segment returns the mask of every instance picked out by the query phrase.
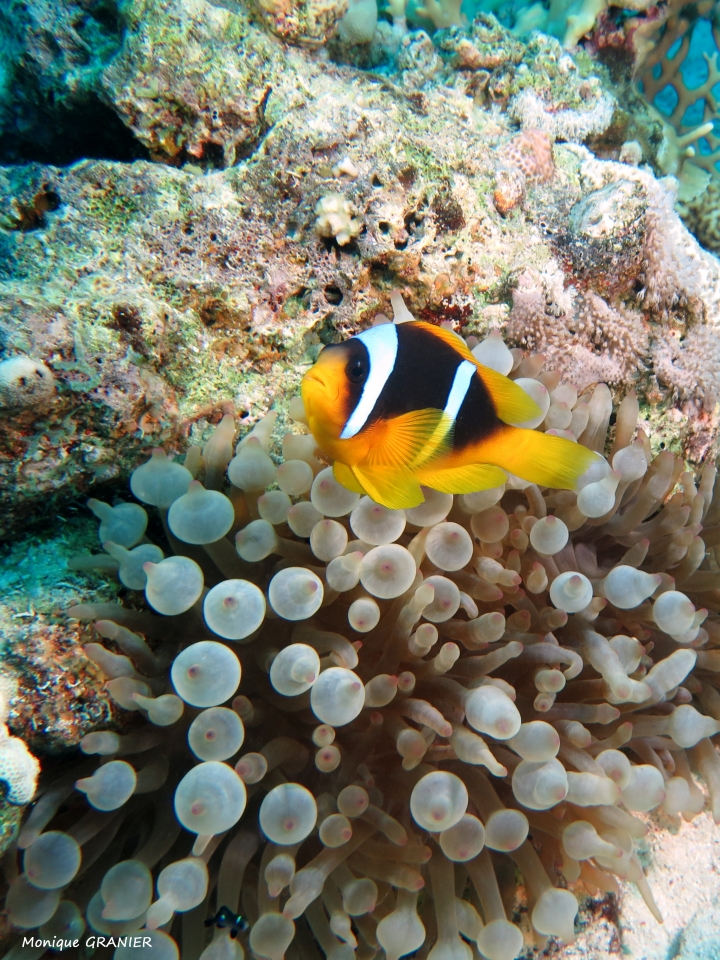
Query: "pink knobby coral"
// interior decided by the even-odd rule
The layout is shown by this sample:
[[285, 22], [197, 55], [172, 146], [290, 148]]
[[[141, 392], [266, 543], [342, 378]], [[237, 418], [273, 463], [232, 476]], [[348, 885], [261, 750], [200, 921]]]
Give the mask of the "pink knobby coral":
[[543, 183], [549, 181], [555, 173], [551, 137], [545, 132], [538, 129], [526, 129], [515, 136], [506, 147], [502, 155], [505, 162], [521, 171], [529, 182], [538, 182]]

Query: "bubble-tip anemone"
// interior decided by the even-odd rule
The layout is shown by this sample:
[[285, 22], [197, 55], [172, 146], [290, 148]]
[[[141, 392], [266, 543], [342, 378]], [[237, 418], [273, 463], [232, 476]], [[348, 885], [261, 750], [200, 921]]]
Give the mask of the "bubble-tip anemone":
[[[712, 466], [696, 481], [668, 450], [653, 458], [631, 397], [619, 406], [608, 462], [599, 458], [574, 492], [544, 490], [509, 476], [505, 485], [456, 496], [426, 490], [423, 505], [391, 512], [340, 486], [307, 434], [286, 434], [280, 467], [271, 448], [274, 414], [236, 443], [233, 418], [225, 417], [203, 449], [191, 448], [183, 465], [158, 451], [132, 474], [131, 491], [160, 516], [145, 528], [145, 508], [98, 510], [118, 542], [102, 541], [126, 588], [145, 591], [149, 607], [81, 604], [71, 614], [94, 622], [99, 641], [87, 646], [118, 710], [132, 712], [132, 723], [87, 734], [69, 771], [48, 769], [44, 790], [17, 838], [18, 871], [5, 900], [8, 918], [19, 930], [83, 931], [122, 936], [145, 928], [152, 945], [132, 959], [172, 960], [185, 953], [207, 960], [239, 960], [244, 953], [274, 960], [314, 939], [330, 957], [370, 956], [378, 943], [389, 960], [421, 949], [434, 958], [469, 956], [471, 942], [486, 960], [515, 960], [524, 938], [508, 912], [516, 870], [526, 884], [530, 922], [538, 935], [572, 939], [578, 897], [588, 890], [612, 890], [615, 876], [636, 883], [653, 914], [658, 914], [634, 847], [645, 828], [635, 814], [656, 810], [691, 821], [706, 803], [692, 770], [704, 777], [714, 817], [720, 821], [718, 643], [716, 530], [720, 523]], [[494, 336], [477, 350], [540, 401], [540, 429], [591, 435], [597, 450], [607, 433], [610, 413], [606, 387], [579, 393]], [[0, 740], [0, 772], [23, 803], [34, 790], [8, 738]], [[223, 908], [247, 916], [249, 931], [204, 927]], [[157, 545], [136, 540], [158, 532], [167, 519], [169, 534]], [[146, 572], [133, 551], [150, 549]], [[560, 863], [570, 890], [555, 886]], [[189, 545], [173, 556], [180, 533]], [[507, 856], [514, 869], [494, 872]]]

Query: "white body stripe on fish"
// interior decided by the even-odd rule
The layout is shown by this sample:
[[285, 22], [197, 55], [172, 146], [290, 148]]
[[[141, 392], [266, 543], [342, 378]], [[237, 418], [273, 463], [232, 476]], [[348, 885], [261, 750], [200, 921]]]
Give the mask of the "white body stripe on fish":
[[355, 337], [365, 345], [369, 356], [369, 372], [359, 401], [340, 434], [340, 439], [350, 439], [359, 433], [365, 425], [383, 390], [387, 381], [395, 366], [398, 349], [398, 333], [394, 323], [383, 323], [364, 332]]
[[436, 455], [438, 446], [443, 443], [454, 424], [460, 409], [466, 397], [474, 375], [477, 369], [476, 365], [470, 361], [464, 360], [457, 367], [443, 412], [443, 417], [427, 441], [422, 451], [411, 461], [410, 466], [416, 468], [422, 465]]
[[473, 377], [477, 369], [476, 365], [466, 359], [458, 365], [444, 410], [444, 415], [452, 422], [454, 422], [465, 399]]

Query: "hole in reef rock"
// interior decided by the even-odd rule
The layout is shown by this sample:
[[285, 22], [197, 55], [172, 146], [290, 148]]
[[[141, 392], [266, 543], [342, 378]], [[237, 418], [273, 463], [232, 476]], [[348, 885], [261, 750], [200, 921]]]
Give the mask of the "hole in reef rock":
[[14, 120], [0, 134], [0, 164], [22, 164], [34, 162], [64, 167], [83, 159], [102, 159], [125, 162], [149, 158], [149, 152], [123, 123], [114, 111], [95, 97], [71, 107], [53, 104], [47, 97], [26, 108], [25, 104], [16, 108]]
[[222, 169], [225, 165], [224, 154], [222, 145], [211, 141], [207, 141], [203, 143], [203, 150], [201, 164], [214, 169]]
[[47, 222], [45, 217], [46, 213], [57, 210], [62, 202], [58, 193], [47, 184], [42, 186], [29, 202], [16, 201], [15, 206], [16, 219], [14, 229], [26, 232], [45, 227]]
[[325, 300], [332, 305], [339, 305], [343, 299], [343, 293], [340, 288], [334, 285], [327, 285], [324, 289]]

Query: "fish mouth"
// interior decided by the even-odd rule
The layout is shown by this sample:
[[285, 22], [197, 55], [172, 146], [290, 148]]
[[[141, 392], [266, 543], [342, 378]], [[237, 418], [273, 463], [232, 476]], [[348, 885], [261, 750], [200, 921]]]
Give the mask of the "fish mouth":
[[338, 400], [340, 393], [339, 387], [330, 380], [330, 382], [317, 374], [313, 372], [308, 372], [305, 376], [305, 380], [314, 382], [321, 388], [325, 402], [329, 403], [333, 403]]

